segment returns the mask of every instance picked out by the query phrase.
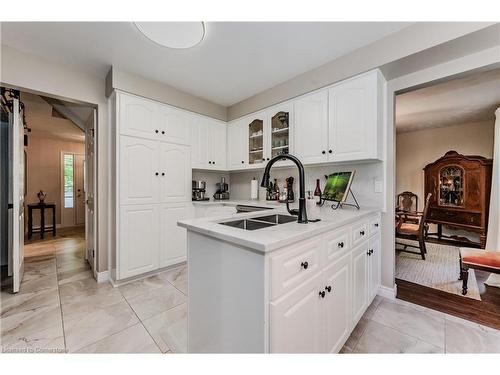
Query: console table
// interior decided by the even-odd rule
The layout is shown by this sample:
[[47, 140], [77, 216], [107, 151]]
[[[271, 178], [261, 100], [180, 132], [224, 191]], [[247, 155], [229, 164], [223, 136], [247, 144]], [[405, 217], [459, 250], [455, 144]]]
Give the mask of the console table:
[[[40, 238], [43, 239], [44, 237], [45, 230], [52, 230], [53, 237], [57, 236], [56, 235], [56, 203], [32, 203], [27, 205], [28, 207], [28, 239], [31, 239], [33, 233], [40, 233]], [[40, 229], [33, 229], [33, 210], [37, 210], [36, 209], [40, 210]], [[46, 227], [45, 222], [45, 209], [52, 209], [52, 225]]]

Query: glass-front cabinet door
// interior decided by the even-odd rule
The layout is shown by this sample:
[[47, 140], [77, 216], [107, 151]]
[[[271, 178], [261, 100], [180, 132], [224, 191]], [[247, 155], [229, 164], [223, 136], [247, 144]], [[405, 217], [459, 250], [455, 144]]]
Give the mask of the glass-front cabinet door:
[[[283, 154], [288, 154], [294, 152], [291, 148], [290, 141], [292, 138], [292, 121], [291, 104], [285, 103], [274, 107], [267, 112], [267, 116], [268, 125], [267, 129], [268, 133], [268, 152], [266, 156], [271, 158]], [[279, 161], [282, 163], [288, 161]]]
[[251, 118], [248, 127], [249, 149], [249, 165], [259, 164], [264, 162], [264, 144], [265, 146], [264, 137], [264, 122], [262, 118]]
[[449, 165], [441, 169], [439, 173], [439, 205], [451, 207], [462, 207], [464, 203], [464, 170], [458, 166]]

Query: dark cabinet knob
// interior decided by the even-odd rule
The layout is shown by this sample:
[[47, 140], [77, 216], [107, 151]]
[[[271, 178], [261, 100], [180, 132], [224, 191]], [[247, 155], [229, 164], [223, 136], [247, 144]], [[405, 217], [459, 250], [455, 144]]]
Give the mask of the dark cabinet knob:
[[360, 235], [363, 236], [365, 235], [365, 231], [360, 231]]
[[324, 292], [326, 291], [321, 291], [320, 290], [319, 295], [321, 298], [325, 298], [326, 293]]
[[160, 174], [157, 172], [154, 174], [157, 176]]
[[262, 157], [262, 161], [265, 161], [267, 159], [263, 158]]
[[369, 257], [371, 255], [370, 251], [367, 251], [366, 255], [367, 254]]
[[159, 133], [159, 132], [158, 128], [156, 131], [155, 129], [155, 133]]
[[307, 269], [308, 267], [308, 262], [306, 261], [301, 263], [301, 267], [304, 269]]
[[326, 154], [326, 150], [325, 152], [323, 149], [322, 154]]
[[379, 223], [375, 223], [374, 225], [375, 227], [379, 227]]
[[211, 163], [215, 165], [216, 164], [215, 161], [211, 161], [213, 162]]
[[269, 159], [271, 158], [267, 158], [267, 161], [271, 160]]
[[370, 255], [373, 254], [374, 250], [372, 249], [370, 249]]
[[338, 245], [338, 247], [343, 248], [344, 246], [344, 242], [339, 242]]
[[160, 132], [163, 134], [165, 134], [165, 131]]
[[245, 161], [241, 161], [242, 165], [244, 162]]
[[330, 293], [332, 288], [331, 286], [326, 286], [325, 289], [328, 293]]
[[329, 152], [330, 154], [333, 153], [333, 150], [330, 149]]
[[210, 161], [207, 163], [212, 164], [212, 162]]
[[165, 176], [165, 172], [162, 172], [161, 175], [164, 176]]

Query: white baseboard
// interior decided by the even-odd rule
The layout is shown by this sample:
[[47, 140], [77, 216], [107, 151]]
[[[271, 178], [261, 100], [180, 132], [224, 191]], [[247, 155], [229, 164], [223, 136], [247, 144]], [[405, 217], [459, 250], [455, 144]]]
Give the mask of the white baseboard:
[[105, 271], [101, 272], [97, 272], [97, 282], [100, 283], [106, 282], [110, 280], [109, 273], [109, 271]]
[[395, 299], [397, 294], [397, 285], [393, 285], [395, 286], [392, 288], [386, 287], [381, 285], [378, 290], [377, 295], [390, 299]]

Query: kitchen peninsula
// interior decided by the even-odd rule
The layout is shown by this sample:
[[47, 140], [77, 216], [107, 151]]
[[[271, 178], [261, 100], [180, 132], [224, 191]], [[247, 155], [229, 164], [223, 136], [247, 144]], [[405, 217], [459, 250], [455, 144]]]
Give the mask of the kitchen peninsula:
[[188, 243], [188, 351], [193, 353], [208, 352], [233, 353], [259, 353], [306, 352], [323, 353], [338, 352], [377, 293], [380, 283], [380, 210], [346, 208], [335, 211], [323, 206], [318, 216], [322, 221], [303, 224], [297, 223], [297, 217], [291, 216], [282, 208], [250, 213], [230, 214], [223, 216], [179, 221], [178, 225], [187, 229]]

